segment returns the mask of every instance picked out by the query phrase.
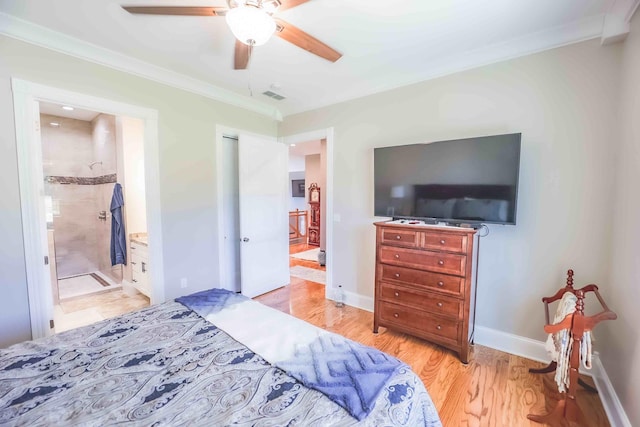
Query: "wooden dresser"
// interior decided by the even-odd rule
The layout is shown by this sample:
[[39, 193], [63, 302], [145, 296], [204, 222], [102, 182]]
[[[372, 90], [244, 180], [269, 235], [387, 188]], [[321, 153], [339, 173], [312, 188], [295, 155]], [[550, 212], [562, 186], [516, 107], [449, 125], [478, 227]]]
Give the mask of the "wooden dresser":
[[377, 230], [376, 249], [375, 304], [373, 333], [377, 333], [380, 325], [425, 339], [456, 351], [463, 363], [468, 363], [471, 342], [473, 338], [475, 299], [476, 230], [469, 228], [443, 227], [380, 222], [375, 224]]

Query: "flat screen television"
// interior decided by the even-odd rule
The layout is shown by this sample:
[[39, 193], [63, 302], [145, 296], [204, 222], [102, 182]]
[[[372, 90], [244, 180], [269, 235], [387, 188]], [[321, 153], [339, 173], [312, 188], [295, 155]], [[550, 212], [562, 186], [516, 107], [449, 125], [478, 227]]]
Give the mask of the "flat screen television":
[[521, 139], [521, 133], [427, 143], [379, 148], [374, 149], [374, 194], [375, 216], [392, 217], [398, 219], [423, 219], [454, 223], [494, 223], [516, 225], [516, 215]]

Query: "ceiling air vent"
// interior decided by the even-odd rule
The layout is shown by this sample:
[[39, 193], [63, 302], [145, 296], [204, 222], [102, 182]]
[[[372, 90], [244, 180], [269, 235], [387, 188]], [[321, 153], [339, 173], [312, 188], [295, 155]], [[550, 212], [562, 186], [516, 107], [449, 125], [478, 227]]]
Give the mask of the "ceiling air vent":
[[262, 94], [265, 95], [279, 101], [285, 99], [285, 97], [274, 92], [270, 91], [266, 91]]

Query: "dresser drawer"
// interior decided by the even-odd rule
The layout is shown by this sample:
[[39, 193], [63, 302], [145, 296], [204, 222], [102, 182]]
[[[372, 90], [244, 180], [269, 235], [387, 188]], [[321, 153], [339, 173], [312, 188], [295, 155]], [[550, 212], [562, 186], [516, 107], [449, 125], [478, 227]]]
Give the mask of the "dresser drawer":
[[417, 310], [412, 308], [381, 301], [380, 303], [380, 315], [384, 323], [394, 324], [400, 327], [412, 329], [424, 333], [456, 341], [458, 340], [459, 330], [460, 323], [458, 321], [439, 317], [429, 313]]
[[421, 235], [418, 231], [396, 228], [392, 229], [382, 229], [381, 234], [381, 243], [384, 245], [388, 245], [412, 248], [417, 248], [420, 244], [420, 237]]
[[462, 296], [464, 289], [465, 279], [461, 277], [442, 274], [385, 264], [380, 264], [380, 279], [383, 280], [398, 282], [412, 286], [423, 287], [430, 290], [436, 290], [440, 292], [455, 296]]
[[430, 312], [458, 320], [462, 318], [463, 301], [459, 299], [436, 293], [421, 292], [421, 291], [405, 287], [384, 282], [380, 282], [379, 287], [379, 298], [385, 301]]
[[466, 256], [448, 253], [406, 249], [402, 248], [396, 248], [385, 246], [380, 246], [380, 261], [384, 263], [397, 265], [426, 270], [436, 272], [459, 275], [461, 276], [465, 274], [466, 262]]
[[423, 248], [436, 251], [444, 251], [460, 253], [465, 253], [468, 237], [465, 235], [460, 235], [426, 231], [424, 234], [424, 239]]

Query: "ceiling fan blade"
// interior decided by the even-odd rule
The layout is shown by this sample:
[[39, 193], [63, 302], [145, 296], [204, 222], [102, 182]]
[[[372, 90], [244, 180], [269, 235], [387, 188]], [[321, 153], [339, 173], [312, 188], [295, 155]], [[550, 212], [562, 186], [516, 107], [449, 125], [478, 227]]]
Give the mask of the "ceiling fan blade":
[[292, 25], [280, 19], [275, 19], [279, 29], [275, 33], [275, 35], [293, 44], [314, 54], [330, 61], [335, 62], [342, 57], [342, 54], [307, 33]]
[[246, 69], [248, 65], [250, 54], [250, 46], [243, 43], [236, 39], [235, 43], [234, 66], [234, 70], [239, 70]]
[[281, 5], [278, 7], [277, 12], [280, 12], [297, 6], [304, 3], [308, 2], [310, 0], [280, 0]]
[[229, 9], [222, 7], [201, 7], [159, 6], [140, 7], [136, 6], [123, 6], [121, 7], [130, 13], [135, 14], [166, 15], [200, 16], [224, 16]]

